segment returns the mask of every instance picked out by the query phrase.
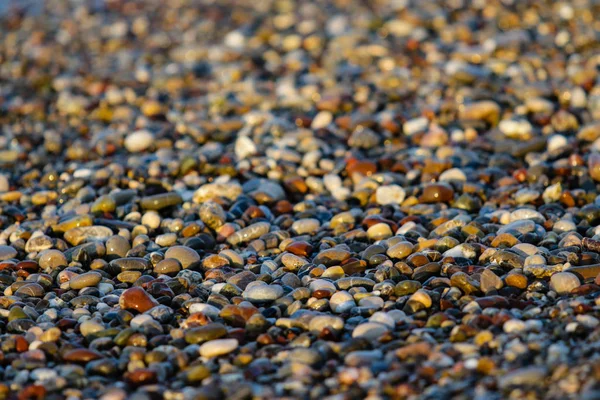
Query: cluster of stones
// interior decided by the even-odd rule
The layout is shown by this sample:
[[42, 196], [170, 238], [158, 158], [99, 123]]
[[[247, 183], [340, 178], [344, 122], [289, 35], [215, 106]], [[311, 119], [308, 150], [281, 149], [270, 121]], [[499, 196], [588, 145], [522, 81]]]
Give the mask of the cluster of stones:
[[6, 11], [0, 22], [0, 399], [99, 399], [402, 398], [579, 398], [600, 399], [600, 28], [594, 1], [437, 2], [268, 0], [180, 1], [83, 1], [72, 7], [59, 0], [46, 0], [41, 13]]

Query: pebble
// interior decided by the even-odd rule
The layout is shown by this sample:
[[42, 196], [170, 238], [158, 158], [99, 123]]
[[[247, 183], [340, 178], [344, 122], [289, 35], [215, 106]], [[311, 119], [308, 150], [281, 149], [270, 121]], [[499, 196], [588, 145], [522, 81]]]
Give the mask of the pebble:
[[49, 0], [43, 3], [52, 16], [18, 2], [0, 9], [2, 99], [0, 106], [0, 320], [1, 398], [200, 399], [217, 398], [597, 398], [598, 369], [592, 354], [599, 335], [600, 245], [600, 89], [594, 2], [468, 2], [345, 1], [336, 3], [279, 1], [273, 7], [240, 0], [227, 5], [203, 1], [201, 13], [194, 2], [81, 2], [74, 8]]
[[79, 290], [84, 288], [98, 285], [102, 279], [102, 275], [98, 272], [91, 271], [80, 275], [75, 276], [69, 280], [69, 287], [75, 290]]
[[352, 308], [356, 306], [354, 299], [351, 294], [346, 291], [340, 291], [332, 295], [329, 301], [332, 312], [340, 314], [349, 312]]
[[157, 301], [143, 289], [138, 287], [133, 287], [124, 291], [119, 298], [119, 305], [122, 309], [127, 310], [133, 310], [137, 311], [141, 313], [145, 312], [158, 305]]
[[579, 278], [575, 274], [568, 272], [560, 272], [552, 275], [550, 282], [550, 288], [556, 292], [561, 295], [570, 293], [581, 285]]
[[10, 246], [2, 245], [0, 245], [0, 260], [6, 260], [11, 259], [17, 256], [18, 253], [16, 249]]
[[389, 331], [388, 327], [382, 324], [375, 322], [367, 322], [357, 326], [352, 333], [352, 338], [363, 338], [367, 340], [378, 340], [381, 336], [385, 334]]
[[279, 285], [268, 285], [265, 284], [261, 285], [257, 285], [246, 289], [243, 293], [243, 298], [253, 303], [257, 303], [270, 302], [274, 301], [283, 296], [284, 292], [283, 288]]
[[165, 253], [165, 258], [171, 258], [177, 260], [180, 264], [183, 269], [188, 268], [194, 264], [200, 262], [201, 259], [198, 253], [193, 249], [186, 246], [173, 246], [168, 249]]
[[207, 358], [219, 357], [230, 353], [236, 350], [239, 346], [238, 339], [219, 339], [210, 341], [201, 345], [199, 351], [201, 356]]
[[376, 199], [377, 203], [382, 205], [395, 204], [402, 204], [406, 196], [404, 189], [398, 185], [385, 185], [377, 188], [376, 193]]
[[134, 153], [142, 152], [148, 149], [153, 143], [155, 138], [153, 134], [147, 130], [139, 130], [131, 133], [127, 135], [124, 141], [124, 146], [129, 152]]

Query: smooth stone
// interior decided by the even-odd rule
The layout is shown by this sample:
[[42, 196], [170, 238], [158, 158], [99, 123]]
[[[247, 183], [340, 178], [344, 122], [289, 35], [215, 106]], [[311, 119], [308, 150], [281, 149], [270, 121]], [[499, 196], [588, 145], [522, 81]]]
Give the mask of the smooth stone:
[[233, 246], [256, 239], [265, 234], [269, 232], [271, 225], [267, 222], [258, 222], [240, 230], [234, 233], [229, 237], [228, 236], [227, 242]]
[[118, 235], [114, 235], [107, 239], [105, 244], [106, 248], [106, 253], [108, 256], [112, 256], [125, 257], [127, 253], [131, 248], [129, 241], [125, 238]]
[[385, 302], [384, 301], [381, 297], [375, 296], [368, 296], [370, 297], [366, 297], [359, 300], [358, 305], [361, 307], [370, 308], [378, 310], [382, 308], [383, 308]]
[[0, 193], [8, 192], [10, 189], [10, 185], [8, 176], [5, 174], [0, 174]]
[[441, 182], [457, 181], [464, 182], [468, 179], [467, 178], [465, 174], [461, 169], [457, 168], [451, 168], [441, 173], [438, 180]]
[[127, 135], [124, 141], [124, 146], [129, 152], [134, 153], [141, 152], [147, 150], [152, 144], [154, 140], [154, 135], [147, 130], [139, 130], [131, 133]]
[[173, 233], [167, 233], [156, 236], [155, 241], [156, 244], [161, 247], [168, 247], [174, 245], [177, 240], [177, 234]]
[[16, 249], [10, 246], [2, 245], [0, 245], [0, 261], [5, 261], [3, 260], [11, 259], [16, 257], [18, 253]]
[[206, 358], [210, 358], [217, 357], [228, 354], [234, 351], [239, 347], [239, 343], [237, 339], [218, 339], [216, 340], [212, 340], [201, 345], [199, 351], [201, 356]]
[[45, 250], [40, 253], [38, 263], [39, 261], [40, 268], [45, 269], [43, 270], [50, 269], [54, 269], [61, 266], [66, 266], [68, 263], [67, 258], [64, 253], [58, 250], [48, 249], [50, 250]]
[[352, 295], [346, 291], [340, 291], [333, 294], [329, 300], [329, 304], [332, 311], [339, 314], [349, 312], [352, 308], [356, 306], [356, 304]]
[[403, 259], [407, 257], [412, 253], [414, 247], [411, 242], [406, 241], [402, 241], [388, 248], [386, 253], [390, 258], [399, 259]]
[[[396, 322], [396, 321], [393, 316], [388, 313], [380, 311], [378, 311], [373, 314], [369, 319], [370, 322], [373, 322], [382, 324], [393, 330], [395, 328]], [[392, 310], [402, 313], [405, 318], [405, 314], [400, 310]]]
[[243, 293], [243, 298], [251, 302], [256, 303], [271, 302], [283, 296], [284, 292], [283, 287], [276, 285], [269, 285], [265, 284], [263, 285], [256, 285], [246, 289]]
[[352, 333], [352, 338], [362, 338], [373, 341], [378, 340], [382, 336], [388, 332], [389, 332], [389, 328], [385, 325], [375, 322], [367, 322], [356, 326]]
[[150, 268], [150, 263], [147, 259], [140, 257], [125, 257], [127, 258], [122, 258], [111, 261], [109, 265], [119, 271], [142, 271]]
[[36, 283], [26, 283], [20, 287], [15, 293], [15, 296], [22, 297], [40, 297], [44, 296], [45, 292], [42, 286]]
[[389, 225], [385, 223], [378, 223], [371, 226], [367, 231], [367, 236], [369, 239], [374, 241], [387, 239], [393, 235], [393, 233]]
[[343, 330], [344, 326], [344, 321], [342, 318], [330, 315], [317, 315], [311, 319], [309, 323], [308, 328], [311, 332], [320, 333], [324, 328], [332, 329], [338, 331]]
[[185, 341], [190, 344], [202, 343], [220, 338], [227, 335], [227, 329], [223, 324], [219, 323], [210, 323], [200, 327], [196, 327], [186, 330], [185, 335]]
[[202, 203], [222, 197], [234, 202], [243, 192], [241, 185], [233, 180], [229, 182], [217, 182], [205, 184], [195, 191], [193, 195], [193, 199], [194, 203], [202, 204]]
[[545, 367], [533, 366], [516, 369], [499, 378], [498, 384], [501, 389], [508, 389], [514, 387], [528, 387], [541, 386], [545, 385], [547, 370]]
[[385, 185], [377, 188], [376, 193], [376, 199], [377, 203], [382, 205], [395, 204], [401, 204], [404, 200], [406, 196], [406, 192], [401, 186], [397, 185]]
[[146, 325], [150, 324], [155, 323], [155, 321], [152, 317], [151, 315], [145, 314], [140, 314], [131, 319], [130, 323], [130, 327], [134, 329], [139, 329]]
[[63, 354], [63, 360], [68, 362], [81, 363], [85, 363], [105, 357], [104, 355], [96, 351], [88, 349], [80, 348], [69, 350]]
[[376, 282], [368, 278], [360, 277], [345, 277], [347, 278], [342, 278], [336, 281], [336, 286], [343, 290], [347, 290], [354, 287], [362, 287], [368, 289], [366, 290], [371, 290]]
[[550, 281], [550, 288], [559, 294], [567, 294], [582, 285], [579, 279], [575, 274], [568, 272], [560, 272], [552, 275]]
[[132, 287], [132, 288], [125, 290], [121, 295], [119, 299], [119, 305], [122, 309], [127, 310], [133, 310], [137, 311], [141, 313], [145, 312], [158, 305], [159, 303], [143, 289], [139, 287]]
[[87, 287], [96, 286], [102, 279], [102, 275], [98, 272], [92, 271], [79, 275], [75, 276], [69, 280], [69, 285], [70, 289], [78, 290]]
[[154, 268], [154, 273], [159, 274], [166, 274], [164, 275], [177, 274], [181, 269], [181, 264], [175, 259], [171, 258], [167, 258], [160, 261]]
[[300, 257], [290, 253], [286, 253], [282, 256], [281, 261], [284, 266], [285, 266], [288, 271], [296, 271], [305, 265], [308, 264], [308, 261]]
[[321, 129], [327, 127], [333, 120], [333, 116], [331, 112], [327, 111], [320, 111], [314, 118], [311, 124], [311, 128], [317, 130], [317, 129]]
[[318, 253], [318, 255], [314, 258], [313, 263], [317, 265], [322, 264], [328, 267], [338, 265], [344, 261], [351, 257], [351, 253], [348, 251], [339, 247], [335, 247], [330, 249], [324, 250]]
[[183, 201], [182, 197], [176, 192], [168, 192], [142, 198], [140, 202], [141, 207], [146, 210], [161, 210], [161, 209], [181, 204]]
[[320, 220], [313, 218], [307, 218], [305, 219], [301, 219], [296, 221], [292, 224], [291, 228], [297, 235], [312, 234], [318, 231], [320, 224]]
[[168, 249], [165, 253], [165, 258], [172, 258], [177, 260], [181, 265], [183, 269], [189, 268], [192, 264], [199, 263], [201, 259], [199, 254], [193, 249], [189, 247], [185, 246], [173, 246]]
[[95, 320], [88, 320], [81, 323], [79, 328], [82, 335], [85, 337], [104, 330], [105, 328], [103, 324]]
[[65, 240], [71, 244], [71, 245], [76, 246], [87, 241], [98, 240], [104, 241], [113, 235], [112, 229], [102, 226], [89, 226], [87, 227], [79, 227], [71, 229], [65, 232], [64, 235]]
[[445, 184], [430, 184], [425, 187], [421, 195], [418, 200], [423, 203], [430, 203], [449, 202], [453, 200], [454, 194], [454, 190], [449, 185]]

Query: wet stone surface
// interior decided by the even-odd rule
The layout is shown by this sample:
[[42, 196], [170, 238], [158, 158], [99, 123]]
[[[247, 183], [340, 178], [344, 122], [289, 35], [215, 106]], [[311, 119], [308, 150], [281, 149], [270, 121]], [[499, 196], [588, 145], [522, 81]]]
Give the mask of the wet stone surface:
[[452, 399], [600, 399], [600, 61], [600, 9], [595, 1], [502, 1], [498, 2], [245, 0], [202, 1], [40, 1], [33, 11], [21, 0], [11, 10], [0, 4], [0, 399]]

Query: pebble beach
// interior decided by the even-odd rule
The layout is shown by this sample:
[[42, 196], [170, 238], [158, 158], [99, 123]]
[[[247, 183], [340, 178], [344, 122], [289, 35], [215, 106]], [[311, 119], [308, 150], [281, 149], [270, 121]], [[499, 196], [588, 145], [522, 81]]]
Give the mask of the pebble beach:
[[600, 5], [599, 1], [467, 0], [429, 1], [403, 0], [139, 0], [47, 0], [32, 6], [14, 2], [0, 12], [0, 399], [134, 400], [303, 399], [345, 400], [424, 399], [600, 399]]

